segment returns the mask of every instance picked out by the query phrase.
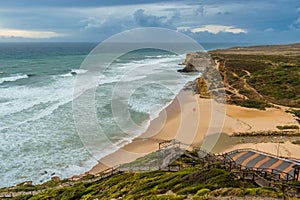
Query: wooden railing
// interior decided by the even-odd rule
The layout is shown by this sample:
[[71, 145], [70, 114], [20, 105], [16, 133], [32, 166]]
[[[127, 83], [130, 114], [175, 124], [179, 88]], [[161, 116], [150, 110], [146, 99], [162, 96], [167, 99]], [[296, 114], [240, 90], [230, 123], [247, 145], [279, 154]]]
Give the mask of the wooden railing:
[[[269, 185], [281, 190], [287, 194], [295, 196], [299, 194], [300, 190], [300, 186], [290, 185], [288, 181], [292, 181], [290, 174], [283, 172], [273, 169], [271, 171], [267, 168], [251, 168], [239, 165], [228, 155], [235, 152], [248, 151], [254, 151], [268, 156], [277, 157], [274, 155], [252, 149], [241, 149], [221, 154], [212, 154], [202, 149], [196, 147], [192, 147], [194, 151], [198, 151], [202, 154], [207, 156], [198, 159], [202, 164], [197, 163], [196, 165], [185, 166], [177, 165], [169, 165], [172, 163], [168, 163], [168, 165], [163, 167], [159, 166], [141, 166], [125, 165], [127, 166], [118, 165], [95, 174], [94, 178], [86, 179], [81, 179], [80, 182], [94, 182], [118, 173], [129, 172], [142, 172], [162, 169], [170, 171], [178, 171], [182, 169], [187, 167], [206, 168], [221, 166], [230, 171], [234, 174], [238, 176], [246, 178], [249, 176], [255, 181], [263, 180]], [[159, 151], [166, 149], [173, 148], [180, 148], [184, 151], [192, 146], [180, 142], [175, 140], [171, 140], [159, 143]], [[24, 192], [8, 192], [0, 193], [0, 198], [9, 198], [18, 196], [23, 195], [35, 195], [45, 191], [51, 188], [46, 188], [40, 190]], [[54, 188], [60, 188], [73, 185], [79, 182], [77, 181], [72, 181], [72, 179], [68, 179], [71, 181], [66, 182], [52, 188]], [[292, 161], [287, 158], [280, 158], [285, 159], [290, 162], [294, 162], [298, 163], [298, 161]], [[285, 180], [280, 177], [284, 173], [286, 178]], [[289, 193], [289, 191], [296, 191], [296, 193]]]
[[293, 162], [300, 165], [300, 160], [298, 158], [290, 157], [278, 156], [274, 154], [268, 153], [258, 150], [250, 148], [247, 148], [243, 149], [238, 149], [228, 152], [225, 153], [229, 154], [237, 152], [251, 151], [259, 153], [263, 155], [270, 156], [270, 157], [279, 158], [286, 161]]

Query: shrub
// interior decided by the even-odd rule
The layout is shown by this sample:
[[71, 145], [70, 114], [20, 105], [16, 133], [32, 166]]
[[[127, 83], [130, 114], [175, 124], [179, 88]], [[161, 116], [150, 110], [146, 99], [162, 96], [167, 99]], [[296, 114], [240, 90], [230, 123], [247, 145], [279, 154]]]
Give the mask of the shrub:
[[292, 144], [300, 145], [300, 140], [295, 140], [297, 141], [292, 141]]
[[206, 188], [203, 188], [199, 190], [198, 191], [194, 196], [195, 199], [201, 198], [200, 197], [208, 194], [211, 190]]
[[283, 126], [276, 126], [279, 130], [292, 129], [299, 129], [299, 126], [295, 125], [285, 125]]

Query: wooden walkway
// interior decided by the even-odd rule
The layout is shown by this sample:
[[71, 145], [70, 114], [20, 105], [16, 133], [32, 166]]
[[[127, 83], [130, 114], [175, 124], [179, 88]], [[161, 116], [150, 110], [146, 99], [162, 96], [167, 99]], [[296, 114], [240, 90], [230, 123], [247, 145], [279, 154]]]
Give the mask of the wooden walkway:
[[274, 155], [269, 154], [251, 149], [240, 149], [227, 153], [236, 164], [242, 167], [242, 169], [246, 169], [263, 172], [271, 173], [275, 176], [277, 176], [278, 180], [292, 181], [296, 180], [300, 180], [299, 173], [300, 161], [285, 158], [277, 157]]
[[[166, 141], [159, 144], [159, 149], [157, 152], [157, 166], [146, 165], [148, 166], [125, 166], [119, 165], [96, 174], [94, 178], [83, 180], [85, 179], [79, 180], [81, 182], [94, 182], [118, 173], [128, 172], [141, 172], [155, 170], [171, 170], [170, 166], [172, 163], [183, 155], [190, 157], [199, 163], [195, 166], [188, 166], [190, 167], [203, 168], [222, 167], [230, 171], [237, 176], [246, 179], [250, 179], [262, 187], [269, 186], [278, 189], [291, 196], [295, 196], [300, 197], [300, 187], [289, 184], [292, 181], [299, 180], [300, 161], [293, 159], [282, 158], [269, 154], [251, 149], [241, 149], [226, 153], [220, 154], [211, 154], [199, 148], [194, 148], [192, 149], [198, 153], [198, 158], [192, 155], [186, 150], [190, 147], [175, 140]], [[8, 192], [0, 193], [0, 199], [14, 197], [22, 195], [35, 195], [50, 189], [67, 187], [79, 183], [78, 180], [70, 180], [52, 188], [45, 188], [37, 191], [17, 192]], [[182, 169], [182, 165], [177, 168], [173, 166], [172, 171], [177, 171]]]

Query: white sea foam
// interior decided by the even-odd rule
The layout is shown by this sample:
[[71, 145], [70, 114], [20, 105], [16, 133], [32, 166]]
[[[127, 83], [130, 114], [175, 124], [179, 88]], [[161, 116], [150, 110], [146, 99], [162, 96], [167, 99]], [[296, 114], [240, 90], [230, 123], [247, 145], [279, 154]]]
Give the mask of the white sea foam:
[[69, 77], [74, 76], [70, 73], [66, 73], [68, 74], [59, 75], [62, 77]]
[[[71, 102], [73, 97], [73, 88], [74, 82], [78, 76], [89, 76], [88, 71], [83, 69], [74, 69], [70, 73], [56, 76], [49, 76], [50, 83], [46, 85], [36, 86], [13, 86], [0, 88], [0, 95], [10, 100], [0, 103], [1, 116], [0, 114], [0, 151], [4, 153], [0, 159], [4, 160], [0, 164], [3, 173], [0, 172], [3, 181], [0, 186], [7, 186], [27, 180], [33, 180], [36, 184], [50, 179], [52, 172], [63, 178], [82, 173], [92, 167], [97, 162], [91, 158], [87, 151], [82, 145], [77, 135], [73, 119]], [[184, 56], [157, 56], [153, 59], [147, 58], [142, 60], [125, 63], [115, 63], [102, 74], [98, 79], [98, 95], [97, 107], [102, 113], [109, 107], [111, 98], [111, 92], [114, 88], [114, 84], [121, 80], [128, 85], [128, 90], [132, 87], [141, 86], [149, 79], [155, 80], [159, 78], [158, 73], [167, 77], [170, 71], [175, 71], [178, 66], [177, 64], [183, 62]], [[169, 104], [176, 94], [169, 93], [165, 90], [150, 87], [149, 90], [140, 90], [141, 94], [136, 93], [136, 97], [132, 96], [128, 103], [131, 110], [141, 113], [149, 114], [150, 119], [157, 117], [160, 111], [168, 104]], [[116, 144], [98, 144], [99, 151], [97, 155], [93, 155], [99, 158], [105, 156], [131, 141], [135, 137], [145, 131], [151, 121], [148, 120], [140, 123], [140, 129], [124, 138], [124, 134], [119, 136], [114, 132], [112, 137]], [[98, 118], [102, 124], [112, 126], [114, 119], [106, 115]], [[175, 80], [170, 82], [168, 87], [172, 88], [172, 84], [184, 85], [184, 80], [177, 82]], [[75, 94], [75, 98], [86, 90], [94, 87], [92, 85], [81, 89], [79, 94]], [[40, 174], [47, 170], [47, 174]], [[108, 132], [107, 135], [113, 134]]]
[[21, 124], [36, 120], [50, 114], [60, 106], [72, 101], [72, 94], [73, 79], [57, 79], [51, 84], [46, 86], [40, 87], [16, 86], [4, 88], [0, 88], [0, 96], [4, 96], [11, 100], [0, 104], [1, 115], [0, 130], [2, 130], [14, 126], [20, 126]]
[[68, 77], [73, 76], [79, 74], [84, 74], [88, 71], [87, 70], [81, 69], [72, 69], [70, 73], [64, 74], [59, 76], [66, 77]]
[[71, 74], [72, 72], [78, 74], [83, 74], [87, 72], [87, 70], [83, 69], [72, 69]]
[[27, 76], [29, 75], [24, 75], [20, 74], [18, 75], [12, 76], [0, 78], [0, 84], [4, 83], [5, 82], [11, 82], [16, 81], [20, 79], [30, 78]]

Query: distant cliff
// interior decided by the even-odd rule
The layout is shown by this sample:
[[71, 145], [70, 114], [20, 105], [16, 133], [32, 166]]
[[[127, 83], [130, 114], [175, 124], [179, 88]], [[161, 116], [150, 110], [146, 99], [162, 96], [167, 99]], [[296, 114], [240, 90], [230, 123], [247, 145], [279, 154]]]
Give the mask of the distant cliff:
[[[300, 107], [300, 44], [293, 44], [289, 45], [260, 46], [248, 47], [238, 47], [221, 50], [216, 50], [208, 52], [209, 58], [205, 57], [203, 53], [189, 53], [185, 62], [186, 67], [181, 71], [192, 71], [199, 68], [199, 60], [206, 60], [205, 62], [209, 64], [213, 64], [218, 71], [222, 78], [226, 93], [226, 99], [228, 103], [240, 105], [246, 107], [251, 107], [261, 109], [278, 105], [292, 107], [296, 109]], [[198, 89], [202, 96], [208, 96], [205, 88], [209, 88], [210, 92], [214, 91], [217, 87], [205, 86]], [[204, 79], [199, 79], [198, 86], [203, 86], [205, 80], [209, 85], [210, 80], [203, 76]], [[212, 73], [205, 70], [201, 72], [205, 75]], [[195, 65], [195, 60], [197, 61]]]
[[212, 63], [208, 54], [207, 53], [197, 52], [191, 52], [186, 55], [186, 59], [185, 60], [182, 64], [186, 66], [182, 69], [177, 71], [180, 72], [198, 72], [204, 69], [204, 67], [205, 67]]

